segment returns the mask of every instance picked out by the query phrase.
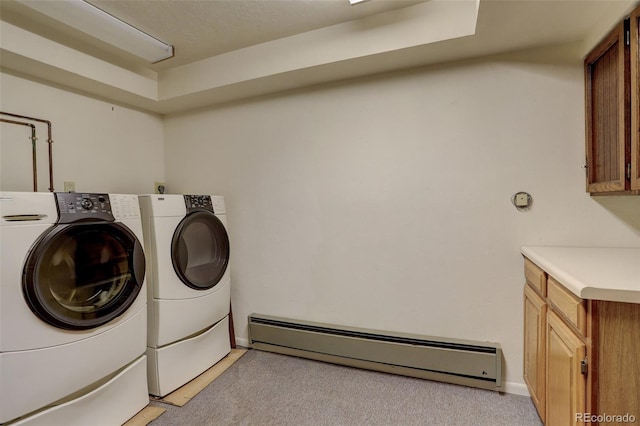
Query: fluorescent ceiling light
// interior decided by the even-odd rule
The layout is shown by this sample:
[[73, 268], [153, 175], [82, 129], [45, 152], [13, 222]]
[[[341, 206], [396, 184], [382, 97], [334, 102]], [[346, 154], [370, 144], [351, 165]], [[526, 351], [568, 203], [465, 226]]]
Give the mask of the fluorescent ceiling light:
[[369, 0], [349, 0], [350, 4], [353, 5], [367, 1]]
[[173, 46], [164, 43], [139, 30], [123, 21], [82, 0], [61, 0], [51, 1], [17, 0], [22, 4], [87, 34], [153, 63], [173, 57], [174, 53]]

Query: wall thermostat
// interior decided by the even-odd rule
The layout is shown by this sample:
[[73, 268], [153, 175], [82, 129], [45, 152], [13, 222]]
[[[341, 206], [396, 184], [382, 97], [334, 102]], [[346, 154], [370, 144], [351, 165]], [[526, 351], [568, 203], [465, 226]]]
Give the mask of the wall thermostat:
[[514, 206], [515, 206], [517, 210], [522, 211], [528, 210], [531, 206], [533, 200], [530, 194], [526, 192], [519, 192], [514, 194], [512, 198], [512, 202]]

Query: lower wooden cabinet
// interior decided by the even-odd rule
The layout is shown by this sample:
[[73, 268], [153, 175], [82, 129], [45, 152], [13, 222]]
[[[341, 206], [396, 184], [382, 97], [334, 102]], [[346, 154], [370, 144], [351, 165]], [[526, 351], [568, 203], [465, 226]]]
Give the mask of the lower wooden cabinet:
[[[590, 371], [590, 379], [591, 391], [590, 400], [592, 413], [606, 413], [612, 415], [628, 415], [626, 419], [607, 422], [611, 424], [640, 424], [640, 304], [597, 301], [592, 301], [591, 311], [593, 320], [591, 326], [592, 344], [591, 351], [588, 355], [593, 367]], [[629, 418], [634, 416], [634, 422]]]
[[545, 416], [545, 389], [546, 347], [546, 321], [547, 305], [544, 299], [528, 285], [526, 284], [524, 298], [524, 365], [523, 372], [525, 382], [529, 389], [531, 397], [538, 411], [539, 415], [544, 422]]
[[586, 377], [587, 373], [585, 361], [586, 357], [586, 346], [580, 337], [569, 328], [558, 315], [550, 310], [547, 316], [546, 363], [546, 425], [551, 426], [556, 425], [560, 426], [581, 424], [579, 413], [585, 413]]
[[541, 269], [536, 270], [531, 261], [525, 258], [524, 319], [524, 358], [523, 373], [525, 382], [542, 421], [546, 425], [567, 425], [640, 423], [640, 304], [580, 299]]

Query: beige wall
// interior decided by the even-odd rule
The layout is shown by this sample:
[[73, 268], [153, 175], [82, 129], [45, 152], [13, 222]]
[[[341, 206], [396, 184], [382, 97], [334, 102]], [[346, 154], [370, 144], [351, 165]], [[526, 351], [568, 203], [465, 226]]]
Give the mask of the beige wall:
[[[640, 246], [640, 197], [598, 201], [584, 193], [584, 133], [582, 65], [528, 63], [519, 59], [490, 59], [410, 71], [325, 86], [165, 118], [166, 183], [170, 192], [217, 193], [226, 197], [232, 244], [232, 294], [236, 331], [241, 343], [247, 343], [246, 317], [252, 312], [346, 325], [439, 336], [501, 342], [506, 357], [508, 392], [526, 392], [522, 380], [522, 263], [520, 245]], [[529, 212], [518, 212], [509, 201], [517, 191], [529, 191], [535, 203]]]
[[[53, 135], [54, 187], [56, 191], [63, 191], [63, 181], [76, 181], [76, 191], [123, 193], [152, 193], [154, 181], [162, 181], [164, 177], [163, 129], [161, 117], [105, 102], [3, 73], [0, 76], [1, 111], [45, 119], [52, 122]], [[31, 145], [29, 128], [0, 122], [0, 189], [4, 191], [32, 191]], [[47, 127], [43, 124], [37, 124], [38, 178], [38, 191], [48, 191]]]
[[[440, 66], [334, 84], [163, 118], [1, 73], [1, 110], [50, 119], [54, 125], [55, 188], [62, 191], [63, 181], [74, 180], [79, 191], [149, 193], [155, 180], [166, 180], [170, 193], [214, 193], [226, 196], [232, 245], [232, 298], [239, 342], [247, 344], [246, 316], [252, 312], [401, 332], [501, 342], [507, 363], [507, 391], [526, 392], [522, 383], [522, 265], [520, 245], [640, 246], [640, 197], [590, 197], [584, 193], [584, 142], [582, 65], [526, 61], [527, 54]], [[30, 152], [26, 129], [4, 124], [0, 127], [1, 190], [31, 190]], [[45, 128], [38, 127], [40, 191], [47, 190]], [[509, 200], [516, 191], [530, 191], [535, 201], [530, 212], [517, 212]]]

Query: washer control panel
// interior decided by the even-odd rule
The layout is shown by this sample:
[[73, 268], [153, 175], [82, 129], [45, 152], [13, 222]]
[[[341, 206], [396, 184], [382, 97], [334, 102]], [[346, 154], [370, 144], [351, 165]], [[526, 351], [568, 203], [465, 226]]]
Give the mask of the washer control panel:
[[56, 202], [59, 216], [58, 223], [71, 223], [83, 221], [106, 221], [111, 222], [115, 221], [112, 211], [110, 199], [108, 194], [90, 193], [68, 193], [62, 192], [60, 193], [55, 193]]
[[222, 215], [226, 214], [226, 210], [224, 198], [223, 196], [211, 196], [212, 201], [213, 209], [216, 215]]
[[186, 208], [188, 213], [195, 211], [200, 211], [204, 210], [214, 212], [211, 196], [209, 195], [184, 195], [185, 202]]

